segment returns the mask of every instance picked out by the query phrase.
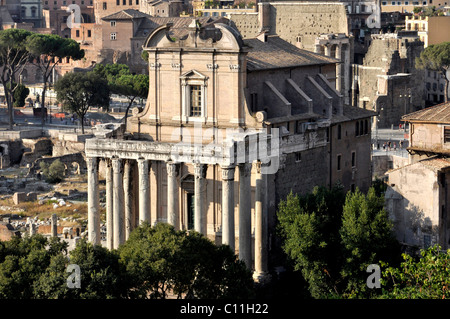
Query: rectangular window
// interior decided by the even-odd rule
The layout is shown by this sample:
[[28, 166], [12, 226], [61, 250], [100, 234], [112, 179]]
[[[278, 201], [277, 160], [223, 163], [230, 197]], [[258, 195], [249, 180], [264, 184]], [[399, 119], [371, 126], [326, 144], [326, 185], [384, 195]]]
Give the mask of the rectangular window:
[[91, 30], [87, 30], [87, 37], [91, 37], [92, 35], [92, 34]]
[[110, 21], [110, 25], [111, 27], [115, 27], [116, 25], [116, 21]]
[[352, 167], [356, 167], [356, 153], [354, 150], [352, 153]]
[[296, 162], [301, 162], [301, 152], [296, 152], [295, 154], [296, 158]]
[[116, 0], [116, 4], [117, 6], [120, 5], [120, 0]]
[[115, 32], [114, 32], [110, 34], [110, 40], [116, 40], [117, 37]]
[[340, 171], [341, 169], [341, 155], [337, 155], [337, 170]]
[[107, 10], [107, 2], [103, 2], [103, 10]]
[[123, 3], [121, 4], [126, 5], [126, 0], [123, 0]]
[[199, 85], [191, 85], [190, 88], [190, 116], [195, 117], [200, 117], [202, 114], [202, 105], [201, 86]]
[[450, 126], [446, 126], [445, 128], [444, 126], [444, 143], [450, 143]]
[[80, 31], [78, 30], [76, 30], [76, 36], [77, 38], [80, 37]]
[[139, 0], [136, 0], [136, 5], [139, 5]]

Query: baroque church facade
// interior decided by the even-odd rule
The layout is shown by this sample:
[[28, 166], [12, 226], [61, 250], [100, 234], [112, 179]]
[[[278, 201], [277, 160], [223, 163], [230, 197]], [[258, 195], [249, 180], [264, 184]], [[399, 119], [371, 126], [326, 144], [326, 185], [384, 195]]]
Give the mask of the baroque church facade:
[[[316, 185], [331, 186], [338, 182], [346, 189], [368, 189], [371, 182], [370, 153], [370, 122], [373, 112], [345, 105], [343, 96], [336, 88], [336, 59], [300, 49], [276, 36], [269, 36], [264, 32], [255, 38], [243, 40], [238, 32], [230, 26], [219, 23], [205, 27], [194, 18], [188, 27], [176, 28], [171, 23], [156, 28], [147, 38], [143, 46], [149, 57], [149, 95], [145, 107], [134, 109], [124, 130], [122, 125], [117, 127], [99, 126], [95, 137], [87, 140], [85, 148], [88, 170], [88, 239], [95, 244], [102, 244], [109, 248], [116, 248], [128, 239], [130, 231], [143, 222], [167, 222], [179, 230], [196, 230], [215, 242], [229, 245], [254, 273], [255, 280], [264, 280], [275, 262], [270, 257], [274, 242], [277, 204], [290, 193], [307, 193]], [[106, 181], [106, 238], [100, 237], [99, 180], [103, 175]]]

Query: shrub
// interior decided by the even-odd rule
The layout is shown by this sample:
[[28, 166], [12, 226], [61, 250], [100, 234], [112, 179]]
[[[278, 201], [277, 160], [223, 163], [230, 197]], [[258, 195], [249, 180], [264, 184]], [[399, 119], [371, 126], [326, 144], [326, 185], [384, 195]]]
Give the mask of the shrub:
[[54, 160], [49, 166], [49, 164], [45, 162], [41, 162], [40, 165], [41, 170], [44, 177], [47, 182], [52, 183], [57, 183], [62, 181], [64, 177], [65, 167], [63, 163], [58, 159]]

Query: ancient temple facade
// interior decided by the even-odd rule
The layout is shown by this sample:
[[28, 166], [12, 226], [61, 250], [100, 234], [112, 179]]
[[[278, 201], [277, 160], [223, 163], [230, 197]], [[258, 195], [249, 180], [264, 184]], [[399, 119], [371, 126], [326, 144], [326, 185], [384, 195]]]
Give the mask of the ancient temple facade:
[[[315, 185], [330, 185], [330, 140], [332, 128], [345, 127], [344, 122], [353, 129], [354, 112], [358, 113], [358, 121], [371, 118], [372, 114], [360, 109], [352, 110], [350, 118], [343, 104], [343, 97], [335, 88], [336, 72], [337, 59], [299, 49], [275, 36], [268, 36], [262, 33], [258, 38], [243, 40], [235, 29], [220, 23], [204, 28], [194, 19], [189, 27], [177, 28], [169, 24], [157, 28], [149, 35], [143, 46], [149, 57], [149, 94], [145, 108], [135, 108], [127, 121], [126, 131], [114, 130], [86, 141], [86, 153], [88, 170], [88, 237], [91, 242], [116, 249], [127, 239], [131, 231], [142, 222], [156, 223], [167, 222], [179, 230], [196, 230], [215, 242], [229, 245], [254, 272], [255, 280], [263, 280], [268, 274], [271, 244], [274, 234], [276, 209], [279, 201], [291, 191], [300, 193], [310, 191]], [[100, 167], [106, 182], [106, 239], [100, 237], [99, 191]], [[361, 168], [361, 188], [370, 182], [370, 169], [367, 177]], [[361, 138], [351, 146], [361, 143], [369, 147], [371, 141]], [[356, 157], [362, 163], [368, 159], [369, 153]], [[345, 170], [343, 162], [339, 170]]]

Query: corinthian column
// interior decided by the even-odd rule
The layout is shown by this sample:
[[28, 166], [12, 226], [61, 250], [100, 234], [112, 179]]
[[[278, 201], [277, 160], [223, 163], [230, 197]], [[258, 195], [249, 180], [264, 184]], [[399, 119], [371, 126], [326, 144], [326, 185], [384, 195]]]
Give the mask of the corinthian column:
[[175, 230], [179, 230], [178, 197], [178, 185], [177, 181], [178, 171], [178, 165], [172, 162], [166, 162], [167, 176], [167, 221], [170, 225], [174, 226]]
[[233, 251], [235, 250], [234, 211], [234, 182], [235, 166], [231, 167], [222, 167], [222, 243], [229, 246]]
[[251, 183], [250, 179], [251, 173], [251, 164], [245, 163], [239, 165], [239, 259], [244, 261], [248, 268], [251, 269], [252, 264], [251, 247]]
[[266, 180], [266, 176], [261, 173], [261, 162], [258, 161], [255, 166], [256, 168], [255, 210], [255, 270], [253, 276], [255, 281], [263, 282], [268, 276], [267, 261], [267, 215], [265, 201]]
[[113, 225], [114, 235], [113, 244], [115, 250], [124, 242], [124, 207], [123, 196], [124, 198], [123, 189], [122, 164], [122, 160], [117, 158], [112, 159], [113, 175]]
[[138, 167], [139, 192], [139, 224], [146, 222], [150, 222], [150, 204], [149, 200], [150, 196], [149, 191], [149, 161], [144, 159], [137, 159]]
[[100, 229], [99, 206], [99, 200], [98, 177], [98, 158], [89, 157], [87, 158], [88, 188], [88, 240], [93, 244], [100, 244]]
[[131, 179], [132, 181], [131, 172], [131, 164], [129, 160], [126, 160], [124, 164], [123, 182], [124, 192], [124, 210], [125, 232], [125, 240], [129, 240], [128, 239], [133, 227], [132, 218], [132, 186]]
[[113, 180], [112, 165], [110, 160], [106, 159], [105, 171], [106, 187], [106, 247], [109, 249], [113, 249]]
[[195, 180], [194, 184], [195, 192], [195, 202], [194, 225], [194, 229], [198, 232], [206, 235], [206, 210], [205, 206], [206, 194], [206, 175], [207, 165], [203, 164], [196, 163], [194, 166], [194, 172]]

